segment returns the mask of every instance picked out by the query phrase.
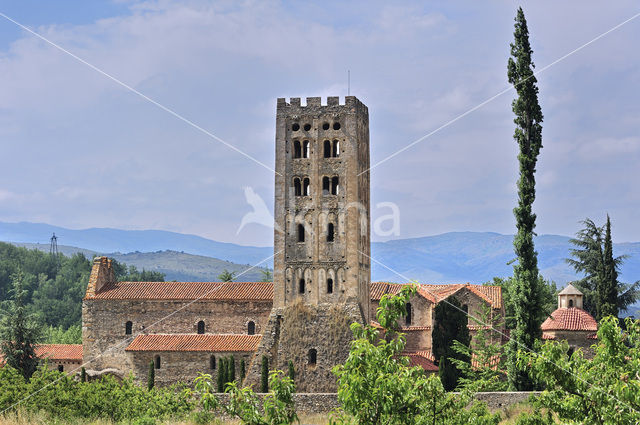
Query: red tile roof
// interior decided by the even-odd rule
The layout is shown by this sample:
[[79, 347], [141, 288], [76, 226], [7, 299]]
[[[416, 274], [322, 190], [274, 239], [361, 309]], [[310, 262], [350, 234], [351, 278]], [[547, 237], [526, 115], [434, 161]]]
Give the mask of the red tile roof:
[[[401, 332], [422, 331], [427, 330], [431, 330], [431, 326], [401, 326], [400, 329]], [[376, 321], [371, 321], [370, 325], [377, 329], [382, 329], [382, 326]]]
[[408, 352], [401, 355], [408, 357], [410, 366], [418, 366], [422, 367], [425, 371], [432, 372], [437, 372], [439, 367], [435, 365], [432, 360], [428, 358], [419, 352]]
[[597, 331], [597, 323], [593, 317], [586, 311], [578, 308], [573, 307], [571, 308], [560, 308], [551, 313], [551, 317], [546, 319], [541, 326], [542, 331], [559, 330], [582, 331]]
[[544, 331], [542, 335], [542, 340], [555, 340], [556, 338], [556, 337], [548, 333], [544, 333]]
[[106, 284], [99, 292], [92, 296], [87, 296], [88, 299], [98, 299], [133, 300], [137, 299], [154, 300], [193, 300], [197, 299], [208, 300], [232, 300], [273, 302], [273, 284], [269, 282], [117, 282]]
[[36, 347], [36, 353], [39, 357], [59, 361], [82, 361], [83, 351], [83, 346], [80, 344], [43, 344]]
[[[88, 291], [84, 299], [138, 300], [223, 300], [273, 302], [273, 282], [112, 282], [106, 284], [96, 293]], [[502, 308], [501, 288], [496, 286], [486, 286], [466, 284], [434, 285], [419, 284], [417, 290], [418, 294], [433, 303], [440, 301], [464, 288], [468, 289], [487, 301], [495, 308]], [[403, 288], [404, 284], [380, 282], [372, 282], [370, 286], [371, 300], [378, 301], [386, 294], [396, 294]]]
[[[37, 356], [43, 359], [48, 359], [54, 361], [67, 361], [82, 362], [83, 348], [81, 344], [42, 344], [37, 346], [35, 350]], [[0, 366], [5, 365], [4, 357], [0, 353]]]
[[261, 339], [261, 335], [222, 334], [150, 334], [148, 335], [138, 335], [125, 350], [128, 351], [144, 351], [167, 352], [199, 351], [210, 352], [251, 352], [256, 350]]

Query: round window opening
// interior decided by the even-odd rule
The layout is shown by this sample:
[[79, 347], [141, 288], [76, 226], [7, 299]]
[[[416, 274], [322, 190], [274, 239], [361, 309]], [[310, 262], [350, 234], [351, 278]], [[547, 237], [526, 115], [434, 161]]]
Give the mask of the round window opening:
[[327, 122], [324, 122], [322, 126], [323, 130], [329, 130], [330, 126], [331, 125]]
[[311, 129], [311, 125], [309, 124], [305, 124], [304, 126], [304, 130], [307, 131], [309, 131]]
[[300, 129], [300, 125], [298, 123], [294, 123], [292, 126], [292, 130], [294, 131], [298, 131]]
[[333, 124], [333, 129], [335, 130], [339, 130], [341, 127], [340, 123], [338, 122], [337, 122]]

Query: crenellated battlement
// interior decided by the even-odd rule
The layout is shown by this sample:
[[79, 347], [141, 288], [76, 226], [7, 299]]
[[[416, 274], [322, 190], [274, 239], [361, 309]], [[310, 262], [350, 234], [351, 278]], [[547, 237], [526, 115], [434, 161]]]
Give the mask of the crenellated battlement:
[[[308, 113], [314, 113], [321, 112], [323, 108], [332, 109], [335, 107], [345, 107], [355, 109], [363, 109], [367, 112], [367, 107], [354, 96], [346, 96], [343, 103], [340, 102], [340, 96], [330, 96], [326, 98], [326, 103], [322, 104], [322, 97], [309, 97], [305, 98], [306, 103], [302, 105], [302, 98], [296, 97], [291, 97], [287, 103], [287, 98], [277, 98], [277, 110], [290, 114], [295, 113], [303, 114]], [[330, 110], [326, 112], [334, 112]]]

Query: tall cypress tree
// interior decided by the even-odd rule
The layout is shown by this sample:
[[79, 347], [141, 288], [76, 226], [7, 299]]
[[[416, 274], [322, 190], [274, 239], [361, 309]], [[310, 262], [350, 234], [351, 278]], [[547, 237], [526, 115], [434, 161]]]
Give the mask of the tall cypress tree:
[[154, 387], [155, 385], [155, 364], [153, 360], [149, 363], [148, 374], [147, 387], [150, 392]]
[[533, 387], [525, 371], [517, 370], [516, 363], [517, 350], [524, 347], [532, 348], [535, 340], [542, 336], [540, 326], [543, 318], [542, 297], [542, 289], [539, 282], [537, 258], [533, 240], [536, 216], [532, 211], [532, 205], [535, 199], [535, 173], [537, 160], [542, 144], [542, 124], [543, 116], [538, 101], [537, 81], [533, 70], [532, 51], [529, 41], [529, 33], [523, 10], [519, 8], [515, 20], [514, 41], [511, 45], [511, 56], [508, 62], [508, 78], [518, 94], [512, 103], [512, 108], [515, 115], [514, 122], [516, 126], [514, 138], [520, 148], [518, 156], [520, 175], [518, 182], [518, 204], [514, 210], [514, 215], [516, 219], [517, 233], [514, 239], [514, 248], [517, 259], [514, 269], [514, 279], [516, 283], [515, 300], [515, 328], [512, 332], [508, 351], [509, 355], [508, 372], [510, 387], [520, 390], [527, 390]]
[[468, 317], [458, 300], [454, 297], [450, 297], [445, 301], [438, 303], [434, 310], [434, 324], [432, 332], [432, 350], [434, 358], [438, 360], [439, 375], [445, 390], [450, 391], [455, 389], [462, 374], [451, 360], [453, 358], [468, 363], [472, 360], [466, 354], [453, 350], [454, 341], [458, 341], [463, 345], [468, 347], [471, 340], [468, 327]]
[[236, 377], [235, 374], [235, 360], [233, 356], [229, 356], [228, 365], [229, 369], [228, 378], [229, 382], [235, 382]]
[[613, 254], [611, 231], [611, 223], [608, 213], [605, 228], [605, 233], [603, 253], [603, 278], [598, 289], [599, 308], [598, 311], [598, 319], [611, 315], [618, 318], [618, 274], [616, 268], [616, 263]]
[[268, 379], [269, 372], [268, 359], [266, 355], [262, 355], [261, 374], [261, 392], [266, 394], [269, 390]]
[[225, 380], [225, 369], [224, 358], [222, 357], [221, 356], [218, 362], [217, 385], [217, 391], [220, 393], [224, 392]]

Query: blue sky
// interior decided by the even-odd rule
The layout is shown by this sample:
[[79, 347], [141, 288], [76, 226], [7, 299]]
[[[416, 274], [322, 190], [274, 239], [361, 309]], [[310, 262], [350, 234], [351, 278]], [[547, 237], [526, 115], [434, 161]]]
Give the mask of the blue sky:
[[[347, 95], [347, 70], [351, 70], [351, 91], [369, 106], [373, 164], [507, 88], [506, 67], [516, 8], [514, 2], [342, 2], [70, 1], [50, 2], [29, 0], [18, 2], [0, 1], [0, 11], [270, 166], [274, 155], [275, 102], [276, 97]], [[170, 230], [243, 244], [270, 245], [272, 230], [254, 223], [237, 232], [242, 217], [252, 209], [245, 201], [244, 187], [250, 187], [272, 207], [273, 173], [214, 140], [0, 17], [0, 220], [44, 222], [72, 228], [105, 227]], [[574, 234], [585, 216], [602, 222], [607, 212], [612, 216], [615, 241], [640, 241], [639, 211], [640, 115], [640, 17], [544, 71], [538, 76], [543, 114], [543, 145], [537, 173], [537, 233]], [[372, 218], [390, 213], [378, 203], [395, 202], [400, 212], [400, 238], [467, 230], [513, 233], [517, 169], [510, 91], [372, 170]], [[567, 2], [537, 1], [522, 3], [529, 25], [538, 70], [639, 12], [635, 2]]]

